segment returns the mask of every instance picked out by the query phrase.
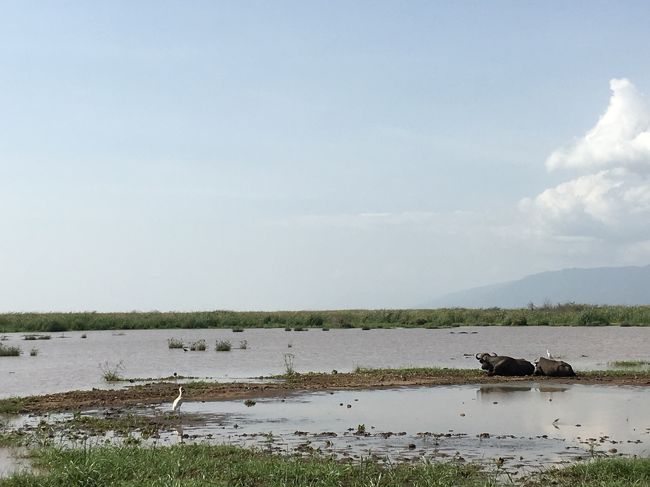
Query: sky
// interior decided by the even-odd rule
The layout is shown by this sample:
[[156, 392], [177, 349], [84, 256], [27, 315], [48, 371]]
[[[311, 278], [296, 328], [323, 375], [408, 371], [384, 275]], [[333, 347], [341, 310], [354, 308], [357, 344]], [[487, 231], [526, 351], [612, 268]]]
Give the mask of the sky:
[[275, 310], [418, 307], [441, 294], [561, 268], [650, 264], [650, 35], [648, 2], [474, 1], [110, 1], [0, 1], [0, 312], [47, 311], [110, 311]]

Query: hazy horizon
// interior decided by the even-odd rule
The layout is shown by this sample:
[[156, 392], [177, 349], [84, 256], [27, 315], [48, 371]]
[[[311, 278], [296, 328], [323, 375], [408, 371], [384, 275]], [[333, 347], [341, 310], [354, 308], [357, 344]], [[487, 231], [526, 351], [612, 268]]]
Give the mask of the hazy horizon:
[[128, 2], [5, 3], [0, 21], [0, 217], [0, 311], [269, 310], [406, 308], [447, 293], [569, 267], [648, 265], [650, 261], [650, 68], [643, 53], [650, 40], [646, 22], [650, 9], [646, 2], [415, 2]]

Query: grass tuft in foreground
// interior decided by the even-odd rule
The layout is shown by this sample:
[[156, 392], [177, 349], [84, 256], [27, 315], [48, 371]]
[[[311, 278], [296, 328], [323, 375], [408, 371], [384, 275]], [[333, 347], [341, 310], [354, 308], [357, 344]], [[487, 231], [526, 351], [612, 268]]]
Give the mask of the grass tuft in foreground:
[[526, 484], [532, 486], [543, 486], [552, 485], [558, 487], [638, 487], [650, 485], [650, 459], [604, 459], [583, 463], [576, 464], [565, 468], [551, 469], [541, 474], [539, 478]]

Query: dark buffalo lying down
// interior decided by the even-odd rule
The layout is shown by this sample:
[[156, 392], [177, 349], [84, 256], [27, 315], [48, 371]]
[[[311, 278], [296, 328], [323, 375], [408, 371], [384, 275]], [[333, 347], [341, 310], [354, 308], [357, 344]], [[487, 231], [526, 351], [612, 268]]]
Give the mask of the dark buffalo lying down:
[[501, 356], [494, 354], [484, 353], [480, 353], [475, 355], [481, 364], [481, 368], [487, 371], [488, 376], [498, 375], [505, 376], [521, 376], [532, 375], [535, 370], [533, 364], [524, 359], [516, 359], [506, 356]]
[[576, 375], [571, 365], [563, 361], [547, 359], [541, 356], [535, 364], [535, 368], [534, 375], [557, 376], [574, 376]]

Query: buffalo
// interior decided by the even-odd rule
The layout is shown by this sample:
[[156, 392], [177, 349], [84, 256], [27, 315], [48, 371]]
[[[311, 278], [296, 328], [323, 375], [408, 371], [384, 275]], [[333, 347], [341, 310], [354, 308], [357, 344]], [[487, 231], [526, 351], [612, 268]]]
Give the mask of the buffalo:
[[488, 376], [498, 375], [503, 376], [523, 376], [532, 375], [535, 370], [533, 364], [524, 359], [516, 359], [506, 356], [500, 356], [493, 353], [479, 353], [475, 355], [481, 364], [481, 368], [487, 371]]
[[539, 375], [559, 377], [564, 376], [574, 376], [576, 375], [571, 366], [571, 365], [563, 361], [547, 359], [549, 358], [540, 357], [535, 363], [534, 374]]

